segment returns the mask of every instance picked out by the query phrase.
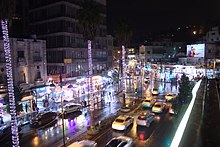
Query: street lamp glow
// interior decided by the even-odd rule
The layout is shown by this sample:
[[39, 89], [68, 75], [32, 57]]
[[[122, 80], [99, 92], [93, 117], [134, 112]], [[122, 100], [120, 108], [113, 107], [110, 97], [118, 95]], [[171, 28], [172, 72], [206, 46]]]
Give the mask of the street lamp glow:
[[198, 33], [195, 31], [193, 31], [193, 34], [196, 35]]

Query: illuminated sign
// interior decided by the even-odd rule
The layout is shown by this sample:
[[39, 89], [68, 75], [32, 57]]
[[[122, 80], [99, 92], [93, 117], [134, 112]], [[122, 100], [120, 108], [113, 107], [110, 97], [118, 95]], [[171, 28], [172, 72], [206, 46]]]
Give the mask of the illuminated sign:
[[204, 57], [205, 51], [205, 44], [195, 44], [191, 45], [187, 45], [187, 57]]

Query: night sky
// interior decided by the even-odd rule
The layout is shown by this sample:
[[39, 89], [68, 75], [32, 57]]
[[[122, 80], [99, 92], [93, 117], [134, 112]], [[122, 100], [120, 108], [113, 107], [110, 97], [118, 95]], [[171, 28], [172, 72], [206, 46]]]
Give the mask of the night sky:
[[133, 39], [137, 41], [143, 39], [147, 34], [151, 33], [164, 31], [168, 31], [172, 28], [177, 28], [178, 26], [193, 25], [198, 25], [205, 24], [214, 23], [220, 19], [220, 4], [220, 0], [107, 0], [107, 12], [108, 34], [114, 34], [114, 30], [119, 20], [124, 19], [128, 22], [133, 32]]

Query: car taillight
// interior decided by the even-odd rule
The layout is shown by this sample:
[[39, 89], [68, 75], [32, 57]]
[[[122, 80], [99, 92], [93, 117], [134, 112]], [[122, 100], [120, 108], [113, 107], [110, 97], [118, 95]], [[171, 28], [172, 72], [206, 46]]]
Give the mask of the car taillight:
[[139, 136], [140, 140], [144, 140], [145, 136], [144, 138], [144, 134], [140, 134]]
[[148, 122], [148, 120], [145, 121]]

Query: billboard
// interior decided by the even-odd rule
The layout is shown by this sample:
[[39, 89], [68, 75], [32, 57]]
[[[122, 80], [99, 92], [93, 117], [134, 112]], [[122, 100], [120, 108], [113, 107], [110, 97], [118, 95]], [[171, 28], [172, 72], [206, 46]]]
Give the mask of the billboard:
[[205, 44], [193, 44], [191, 45], [187, 45], [187, 57], [200, 57], [198, 58], [203, 57], [204, 57], [205, 51]]

